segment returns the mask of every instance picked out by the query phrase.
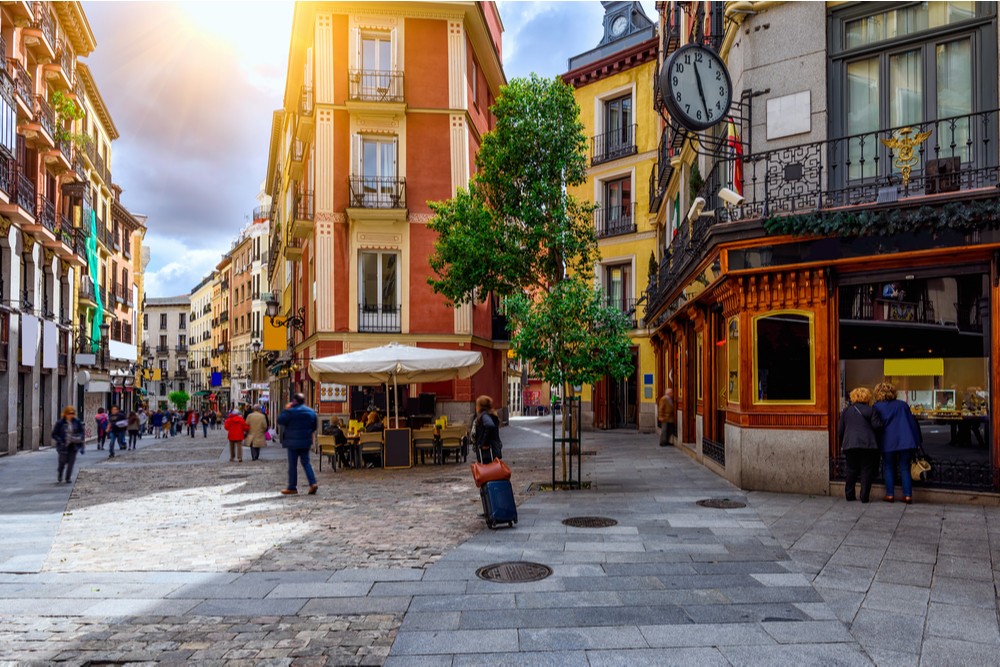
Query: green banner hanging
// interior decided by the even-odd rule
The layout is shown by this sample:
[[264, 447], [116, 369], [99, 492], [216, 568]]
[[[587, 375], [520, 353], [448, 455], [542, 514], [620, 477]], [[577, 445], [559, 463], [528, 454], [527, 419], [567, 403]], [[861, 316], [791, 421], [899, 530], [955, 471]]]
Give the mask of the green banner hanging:
[[103, 300], [99, 289], [98, 274], [99, 261], [97, 251], [97, 240], [96, 217], [94, 210], [90, 210], [90, 234], [86, 242], [86, 250], [90, 277], [92, 281], [96, 304], [97, 304], [91, 326], [91, 352], [97, 354], [101, 341], [101, 335], [100, 326], [103, 322], [104, 312]]

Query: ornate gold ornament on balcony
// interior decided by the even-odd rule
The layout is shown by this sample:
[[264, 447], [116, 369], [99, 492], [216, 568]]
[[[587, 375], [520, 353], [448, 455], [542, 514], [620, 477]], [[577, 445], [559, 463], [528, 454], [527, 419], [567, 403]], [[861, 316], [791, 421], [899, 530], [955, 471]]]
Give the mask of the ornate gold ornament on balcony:
[[901, 170], [903, 188], [908, 186], [912, 169], [920, 160], [919, 156], [915, 154], [914, 148], [922, 143], [931, 136], [932, 132], [928, 131], [918, 133], [911, 137], [914, 130], [912, 127], [904, 127], [897, 131], [897, 136], [889, 139], [880, 138], [880, 140], [887, 148], [898, 151], [894, 160], [894, 165]]

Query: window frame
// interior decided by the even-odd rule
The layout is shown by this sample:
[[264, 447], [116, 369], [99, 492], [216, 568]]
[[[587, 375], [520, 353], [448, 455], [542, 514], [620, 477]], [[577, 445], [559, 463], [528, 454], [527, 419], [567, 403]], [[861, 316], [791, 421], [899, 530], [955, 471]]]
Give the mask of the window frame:
[[[816, 372], [816, 352], [815, 312], [799, 309], [782, 309], [755, 314], [751, 319], [750, 329], [752, 338], [752, 386], [751, 399], [753, 405], [817, 405]], [[760, 320], [781, 315], [793, 315], [806, 317], [808, 321], [809, 333], [809, 381], [810, 396], [809, 400], [801, 399], [759, 399], [759, 368], [758, 325]]]

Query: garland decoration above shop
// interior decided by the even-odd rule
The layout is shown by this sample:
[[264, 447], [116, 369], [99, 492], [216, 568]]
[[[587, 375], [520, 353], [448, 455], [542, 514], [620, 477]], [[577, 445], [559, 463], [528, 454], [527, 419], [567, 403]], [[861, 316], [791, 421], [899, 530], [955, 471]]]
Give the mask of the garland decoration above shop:
[[924, 232], [941, 232], [950, 231], [964, 233], [985, 229], [1000, 229], [1000, 198], [994, 197], [989, 199], [954, 202], [936, 206], [924, 206], [908, 209], [891, 208], [887, 209], [845, 210], [826, 212], [822, 211], [771, 217], [764, 220], [762, 224], [768, 235], [823, 236], [855, 237]]

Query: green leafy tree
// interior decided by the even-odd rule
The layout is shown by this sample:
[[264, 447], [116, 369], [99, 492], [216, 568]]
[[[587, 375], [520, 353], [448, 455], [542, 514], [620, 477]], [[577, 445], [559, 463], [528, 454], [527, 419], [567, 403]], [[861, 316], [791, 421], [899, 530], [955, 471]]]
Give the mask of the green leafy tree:
[[189, 394], [185, 391], [173, 391], [168, 394], [168, 400], [175, 405], [178, 410], [184, 410], [191, 398]]
[[[55, 140], [62, 142], [71, 142], [81, 149], [86, 149], [93, 140], [85, 133], [76, 133], [72, 131], [75, 122], [84, 118], [85, 114], [83, 109], [61, 91], [52, 92], [51, 104], [56, 116], [55, 131]], [[70, 130], [66, 128], [67, 122], [71, 124]]]
[[492, 110], [496, 119], [495, 129], [485, 135], [477, 157], [477, 172], [468, 186], [448, 201], [429, 203], [435, 215], [428, 226], [438, 234], [430, 264], [436, 275], [428, 280], [434, 290], [458, 305], [497, 296], [509, 320], [514, 351], [548, 382], [571, 389], [574, 384], [593, 383], [606, 374], [623, 378], [630, 370], [628, 322], [623, 312], [608, 306], [605, 295], [594, 285], [593, 268], [599, 257], [592, 216], [595, 205], [578, 200], [566, 189], [586, 183], [587, 141], [571, 88], [560, 80], [534, 76], [513, 80], [501, 89]]

